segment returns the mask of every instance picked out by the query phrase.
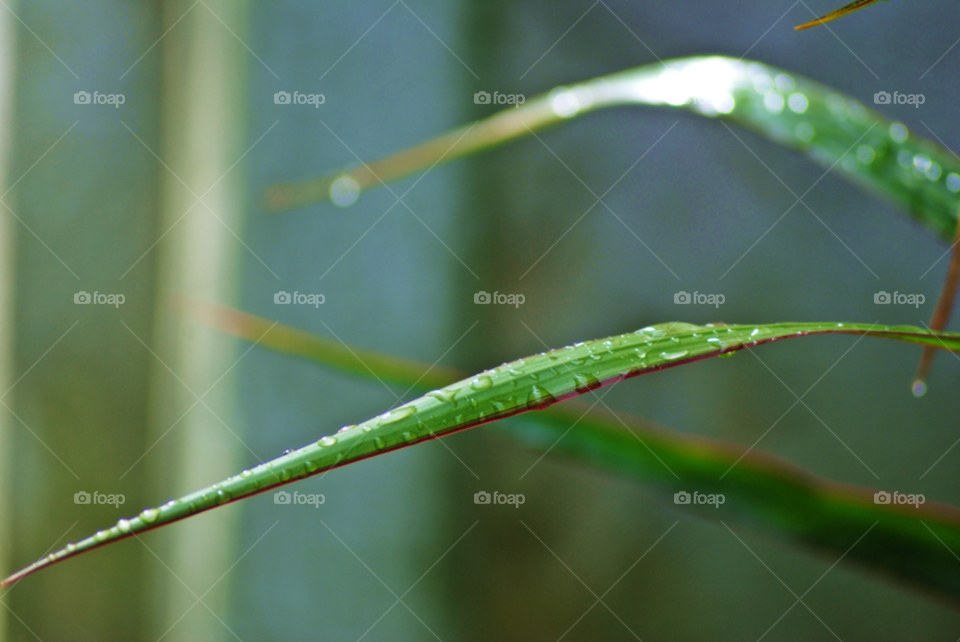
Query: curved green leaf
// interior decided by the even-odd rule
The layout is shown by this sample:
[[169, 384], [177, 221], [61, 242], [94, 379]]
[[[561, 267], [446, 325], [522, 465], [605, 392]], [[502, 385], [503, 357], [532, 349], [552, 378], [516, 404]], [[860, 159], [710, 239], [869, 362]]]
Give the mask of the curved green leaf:
[[917, 135], [903, 125], [824, 85], [769, 65], [719, 56], [678, 59], [642, 67], [561, 88], [494, 115], [387, 158], [346, 171], [301, 182], [273, 186], [265, 193], [265, 206], [273, 210], [287, 209], [332, 198], [338, 204], [350, 204], [364, 190], [466, 155], [494, 147], [571, 118], [604, 108], [623, 105], [658, 105], [687, 108], [708, 117], [720, 117], [740, 123], [784, 145], [799, 150], [827, 168], [837, 167], [846, 177], [874, 192], [893, 199], [946, 241], [952, 239], [960, 203], [960, 160], [940, 145]]
[[[3, 581], [4, 586], [53, 563], [113, 542], [349, 463], [499, 419], [534, 410], [623, 379], [788, 338], [818, 334], [855, 334], [886, 338], [960, 352], [960, 334], [927, 332], [916, 328], [853, 324], [781, 324], [761, 326], [698, 326], [677, 322], [642, 329], [636, 332], [575, 345], [512, 362], [432, 392], [359, 425], [344, 428], [340, 432], [202, 490], [144, 512], [48, 556]], [[764, 523], [816, 547], [844, 551], [870, 528], [874, 534], [848, 555], [955, 598], [960, 598], [960, 574], [945, 572], [947, 555], [939, 541], [921, 539], [918, 518], [932, 525], [946, 544], [960, 546], [960, 514], [947, 506], [925, 505], [919, 509], [873, 505], [868, 491], [829, 484], [769, 458], [699, 438], [685, 438], [647, 429], [643, 438], [610, 427], [578, 432], [576, 439], [556, 442], [557, 430], [532, 423], [517, 436], [539, 449], [553, 448], [631, 475], [662, 483], [693, 482], [701, 492], [726, 492], [734, 498], [724, 506], [728, 511]], [[397, 376], [415, 369], [402, 367], [392, 370]], [[392, 359], [394, 365], [411, 365]]]

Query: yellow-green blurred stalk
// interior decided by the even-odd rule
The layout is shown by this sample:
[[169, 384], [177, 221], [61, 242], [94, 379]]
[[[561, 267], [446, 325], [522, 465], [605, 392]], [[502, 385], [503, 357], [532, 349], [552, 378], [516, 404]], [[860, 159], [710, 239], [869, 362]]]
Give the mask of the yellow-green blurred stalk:
[[[235, 301], [243, 248], [234, 233], [241, 235], [245, 191], [241, 164], [231, 168], [247, 151], [245, 118], [247, 50], [244, 44], [249, 5], [242, 1], [211, 0], [190, 10], [192, 2], [169, 0], [164, 7], [164, 31], [191, 10], [162, 40], [162, 145], [158, 154], [170, 171], [158, 164], [161, 174], [161, 209], [158, 237], [169, 231], [156, 248], [160, 252], [156, 291], [177, 291], [224, 303]], [[214, 331], [195, 332], [163, 306], [157, 306], [153, 347], [158, 357], [152, 372], [150, 444], [161, 440], [142, 462], [148, 467], [148, 487], [160, 502], [216, 480], [238, 468], [244, 447], [230, 431], [237, 431], [231, 378], [223, 376], [235, 362], [234, 342]], [[153, 572], [147, 574], [146, 598], [152, 605], [156, 638], [172, 627], [163, 640], [223, 640], [233, 636], [216, 618], [226, 620], [229, 581], [219, 581], [239, 556], [234, 554], [239, 512], [234, 508], [145, 540], [163, 563], [146, 553]], [[199, 606], [184, 584], [200, 595], [217, 584]]]
[[[13, 383], [13, 344], [14, 257], [13, 228], [15, 223], [7, 212], [0, 210], [0, 400]], [[13, 59], [15, 40], [14, 19], [9, 11], [0, 13], [0, 189], [0, 193], [6, 192], [8, 183], [8, 157], [11, 143], [13, 95]], [[0, 409], [0, 488], [11, 489], [12, 437], [12, 417], [5, 409]], [[10, 552], [13, 521], [8, 493], [3, 491], [0, 495], [0, 572], [11, 570]], [[0, 642], [7, 640], [8, 610], [0, 607]]]

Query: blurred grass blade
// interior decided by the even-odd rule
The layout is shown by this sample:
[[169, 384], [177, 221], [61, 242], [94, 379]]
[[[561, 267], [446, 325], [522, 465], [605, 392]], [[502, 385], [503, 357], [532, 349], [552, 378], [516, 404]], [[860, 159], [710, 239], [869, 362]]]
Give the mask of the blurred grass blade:
[[[534, 410], [626, 378], [729, 353], [778, 340], [816, 334], [855, 333], [960, 351], [960, 333], [933, 334], [913, 327], [882, 327], [874, 325], [800, 323], [759, 326], [698, 326], [677, 322], [642, 329], [636, 332], [575, 345], [515, 361], [428, 393], [423, 397], [199, 491], [144, 512], [50, 555], [3, 581], [5, 586], [50, 564], [110, 543], [324, 471], [491, 421]], [[925, 505], [918, 509], [871, 504], [870, 490], [845, 488], [819, 480], [777, 460], [700, 438], [682, 437], [640, 426], [627, 426], [629, 433], [591, 419], [591, 430], [571, 431], [567, 440], [556, 440], [560, 430], [568, 431], [571, 423], [546, 416], [516, 431], [517, 438], [541, 450], [550, 449], [645, 480], [701, 491], [728, 493], [726, 511], [758, 522], [811, 545], [834, 552], [845, 550], [870, 527], [872, 535], [853, 549], [848, 556], [954, 599], [960, 599], [960, 574], [952, 572], [952, 558], [919, 521], [926, 522], [948, 546], [960, 548], [960, 511], [943, 505]], [[412, 363], [387, 357], [395, 377], [430, 376]], [[295, 353], [295, 342], [289, 337], [271, 344]], [[317, 358], [319, 342], [305, 351]], [[350, 368], [340, 353], [331, 360]], [[248, 318], [234, 329], [253, 327]]]
[[[424, 170], [436, 164], [494, 147], [571, 118], [603, 108], [626, 105], [657, 105], [686, 108], [705, 116], [729, 119], [756, 131], [781, 144], [799, 150], [826, 168], [836, 168], [849, 179], [896, 202], [945, 240], [953, 238], [960, 198], [960, 160], [940, 145], [909, 131], [907, 127], [824, 85], [768, 65], [719, 56], [678, 59], [642, 67], [558, 89], [427, 142], [384, 159], [345, 171], [305, 181], [272, 186], [265, 192], [264, 205], [271, 210], [289, 209], [328, 199], [344, 206], [353, 202], [363, 190]], [[891, 100], [881, 92], [875, 100]]]
[[802, 30], [817, 26], [835, 20], [848, 14], [856, 11], [876, 2], [878, 0], [856, 0], [837, 10], [810, 22], [796, 26], [795, 30]]

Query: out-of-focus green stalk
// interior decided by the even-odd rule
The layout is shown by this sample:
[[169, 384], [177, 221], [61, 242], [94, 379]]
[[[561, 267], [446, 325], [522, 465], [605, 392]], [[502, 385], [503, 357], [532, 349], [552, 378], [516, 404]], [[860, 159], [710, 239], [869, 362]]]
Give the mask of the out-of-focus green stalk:
[[[712, 519], [727, 516], [753, 521], [773, 532], [839, 556], [857, 542], [847, 557], [954, 600], [960, 600], [960, 575], [952, 571], [950, 548], [960, 551], [960, 510], [930, 502], [917, 508], [874, 503], [873, 490], [838, 485], [813, 476], [781, 460], [735, 446], [698, 437], [677, 435], [633, 420], [612, 422], [552, 408], [515, 421], [507, 433], [529, 447], [552, 452], [664, 487], [668, 494], [682, 490], [725, 494], [723, 510], [693, 506], [688, 508]], [[356, 426], [350, 426], [305, 447], [192, 494], [148, 510], [49, 556], [3, 581], [6, 585], [50, 564], [106, 544], [340, 466], [494, 420], [545, 408], [556, 402], [632, 376], [716, 356], [778, 340], [814, 334], [859, 334], [929, 345], [960, 352], [960, 334], [934, 334], [910, 327], [886, 327], [851, 324], [782, 324], [763, 326], [696, 326], [678, 322], [645, 328], [634, 333], [578, 344], [519, 360], [449, 385]], [[322, 338], [223, 308], [200, 306], [194, 310], [205, 322], [237, 336], [356, 373], [414, 386], [437, 383], [453, 373], [433, 370], [421, 364], [331, 344]], [[348, 364], [347, 353], [360, 365]], [[925, 523], [943, 542], [932, 536]]]
[[856, 0], [838, 9], [812, 21], [796, 26], [794, 30], [803, 30], [818, 26], [827, 22], [830, 22], [856, 11], [876, 2], [878, 0]]

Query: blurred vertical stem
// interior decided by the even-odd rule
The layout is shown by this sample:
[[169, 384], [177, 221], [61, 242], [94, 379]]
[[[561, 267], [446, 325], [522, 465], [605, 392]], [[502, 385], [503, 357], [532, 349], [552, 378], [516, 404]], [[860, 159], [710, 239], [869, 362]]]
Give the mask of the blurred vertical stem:
[[[935, 332], [945, 330], [951, 318], [960, 281], [960, 225], [958, 225], [953, 244], [950, 251], [950, 258], [944, 283], [929, 325], [929, 329]], [[923, 350], [912, 390], [915, 396], [921, 396], [925, 394], [927, 388], [926, 381], [933, 364], [937, 349], [928, 347]], [[960, 212], [957, 219], [960, 220]]]
[[[14, 380], [12, 367], [14, 356], [13, 351], [14, 251], [14, 221], [5, 210], [0, 215], [0, 401], [8, 391]], [[8, 178], [8, 161], [11, 144], [13, 92], [15, 38], [14, 19], [9, 11], [0, 12], [0, 187], [3, 193], [7, 192]], [[0, 409], [0, 488], [7, 489], [12, 487], [12, 427], [11, 416], [6, 410]], [[10, 554], [13, 520], [8, 492], [0, 493], [0, 574], [10, 570]], [[0, 607], [0, 642], [8, 640], [8, 610]]]
[[[172, 289], [224, 303], [236, 301], [243, 248], [236, 236], [242, 236], [245, 185], [242, 164], [234, 166], [247, 150], [245, 109], [248, 53], [245, 47], [249, 4], [245, 1], [208, 0], [199, 8], [184, 0], [164, 2], [164, 31], [180, 21], [162, 40], [162, 85], [161, 146], [157, 168], [161, 176], [161, 210], [158, 234], [166, 234], [158, 245], [158, 292]], [[151, 423], [148, 444], [158, 443], [139, 464], [147, 467], [148, 486], [158, 502], [222, 477], [241, 465], [242, 444], [230, 431], [237, 432], [234, 394], [230, 377], [220, 380], [236, 361], [233, 343], [213, 332], [198, 332], [185, 327], [181, 319], [158, 306], [152, 347], [157, 356], [151, 376]], [[228, 607], [228, 579], [218, 582], [236, 560], [238, 510], [229, 510], [143, 541], [153, 552], [144, 552], [149, 569], [146, 594], [153, 619], [154, 639], [172, 627], [163, 640], [225, 640], [231, 633], [205, 609], [197, 608], [184, 615], [196, 601], [181, 583], [201, 594], [216, 585], [202, 600], [221, 619]]]

